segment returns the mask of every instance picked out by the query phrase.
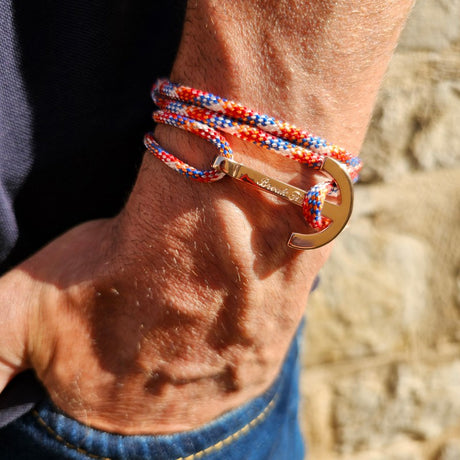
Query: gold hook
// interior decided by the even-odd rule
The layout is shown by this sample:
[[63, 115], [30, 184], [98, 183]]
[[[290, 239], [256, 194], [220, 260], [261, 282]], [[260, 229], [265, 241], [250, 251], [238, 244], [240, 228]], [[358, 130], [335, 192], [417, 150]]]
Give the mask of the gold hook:
[[330, 242], [338, 236], [346, 225], [351, 215], [353, 206], [353, 188], [351, 180], [348, 174], [339, 162], [333, 159], [326, 157], [323, 163], [321, 170], [325, 172], [334, 180], [336, 185], [340, 192], [340, 203], [334, 203], [326, 200], [322, 210], [322, 216], [327, 217], [331, 220], [330, 224], [323, 230], [316, 233], [308, 234], [292, 233], [288, 242], [288, 247], [299, 249], [308, 249], [320, 247]]
[[[320, 247], [332, 241], [343, 229], [346, 225], [352, 212], [353, 200], [353, 189], [351, 180], [347, 172], [340, 163], [333, 159], [326, 157], [320, 170], [329, 175], [335, 182], [340, 193], [340, 203], [331, 202], [326, 200], [321, 214], [332, 221], [325, 229], [319, 232], [310, 234], [292, 233], [287, 244], [290, 248], [301, 249], [312, 249]], [[213, 168], [221, 171], [233, 178], [248, 183], [268, 192], [285, 199], [297, 205], [302, 206], [307, 192], [301, 189], [272, 178], [242, 164], [225, 157], [218, 156], [213, 163]]]

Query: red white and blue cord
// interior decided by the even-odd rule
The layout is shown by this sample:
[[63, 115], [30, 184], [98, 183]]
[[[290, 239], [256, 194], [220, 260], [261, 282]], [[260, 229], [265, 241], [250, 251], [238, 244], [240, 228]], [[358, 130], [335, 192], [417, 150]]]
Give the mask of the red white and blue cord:
[[[233, 152], [223, 134], [230, 134], [305, 165], [310, 168], [320, 170], [325, 157], [333, 158], [343, 165], [353, 182], [357, 181], [362, 164], [359, 159], [340, 147], [328, 143], [323, 139], [308, 132], [264, 114], [260, 114], [237, 103], [203, 91], [172, 83], [165, 79], [159, 79], [152, 88], [152, 98], [159, 109], [153, 113], [153, 121], [180, 128], [200, 136], [215, 146], [221, 156], [233, 159]], [[200, 170], [189, 165], [163, 149], [155, 140], [152, 133], [147, 133], [144, 139], [145, 146], [154, 155], [174, 170], [192, 179], [202, 182], [212, 182], [222, 179], [226, 174], [214, 169]], [[321, 212], [327, 195], [336, 192], [334, 181], [325, 181], [315, 185], [307, 192], [303, 206], [303, 214], [308, 224], [318, 230], [324, 229], [330, 223], [329, 219], [322, 217]]]

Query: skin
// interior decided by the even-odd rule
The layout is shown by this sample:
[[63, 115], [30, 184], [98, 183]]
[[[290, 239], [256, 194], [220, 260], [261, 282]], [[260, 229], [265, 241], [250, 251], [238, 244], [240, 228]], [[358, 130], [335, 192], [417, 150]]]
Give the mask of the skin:
[[[306, 231], [298, 208], [227, 178], [215, 184], [197, 184], [183, 178], [146, 153], [135, 187], [122, 213], [111, 219], [89, 222], [72, 229], [0, 279], [0, 391], [16, 373], [32, 366], [56, 405], [75, 418], [96, 428], [121, 433], [166, 433], [195, 428], [265, 391], [275, 378], [303, 314], [313, 280], [330, 253], [330, 246], [301, 253], [285, 246], [291, 231]], [[227, 97], [311, 131], [354, 152], [359, 151], [382, 77], [413, 1], [363, 0], [332, 1], [266, 0], [257, 2], [190, 0], [182, 41], [170, 79]], [[237, 160], [282, 180], [304, 187], [316, 181], [313, 174], [290, 161], [230, 138]], [[212, 146], [176, 129], [158, 126], [155, 137], [168, 150], [196, 166], [208, 166], [215, 153]]]

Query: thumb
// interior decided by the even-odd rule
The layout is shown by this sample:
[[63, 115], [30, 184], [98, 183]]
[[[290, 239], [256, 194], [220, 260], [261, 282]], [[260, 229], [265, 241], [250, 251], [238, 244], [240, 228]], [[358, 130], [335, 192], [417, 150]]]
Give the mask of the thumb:
[[0, 391], [1, 393], [8, 383], [16, 375], [27, 368], [27, 331], [29, 304], [29, 299], [32, 298], [32, 288], [33, 284], [27, 274], [18, 269], [14, 269], [9, 272], [0, 278]]

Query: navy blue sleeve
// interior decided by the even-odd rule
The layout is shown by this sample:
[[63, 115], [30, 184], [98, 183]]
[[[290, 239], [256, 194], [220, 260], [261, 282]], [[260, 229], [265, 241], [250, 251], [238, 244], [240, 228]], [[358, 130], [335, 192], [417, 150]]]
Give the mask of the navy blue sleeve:
[[[144, 151], [142, 143], [143, 134], [152, 128], [151, 113], [153, 108], [149, 95], [151, 86], [158, 77], [169, 75], [181, 36], [186, 0], [163, 1], [145, 0], [133, 2], [129, 0], [47, 0], [36, 2], [1, 0], [0, 5], [0, 274], [21, 261], [70, 227], [90, 219], [113, 216], [120, 210], [132, 186]], [[31, 371], [17, 377], [0, 396], [0, 426], [13, 420], [31, 408], [45, 393]]]

